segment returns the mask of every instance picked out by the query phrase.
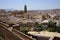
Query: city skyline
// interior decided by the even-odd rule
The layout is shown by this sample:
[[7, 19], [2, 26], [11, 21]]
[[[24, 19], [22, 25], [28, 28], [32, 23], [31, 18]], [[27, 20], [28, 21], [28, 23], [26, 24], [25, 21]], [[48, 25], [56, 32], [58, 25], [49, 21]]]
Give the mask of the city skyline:
[[60, 4], [60, 0], [0, 0], [0, 9], [13, 9], [20, 10], [24, 10], [24, 5], [26, 4], [27, 5], [27, 9], [30, 10], [41, 10], [54, 9], [60, 9], [60, 5], [58, 4]]

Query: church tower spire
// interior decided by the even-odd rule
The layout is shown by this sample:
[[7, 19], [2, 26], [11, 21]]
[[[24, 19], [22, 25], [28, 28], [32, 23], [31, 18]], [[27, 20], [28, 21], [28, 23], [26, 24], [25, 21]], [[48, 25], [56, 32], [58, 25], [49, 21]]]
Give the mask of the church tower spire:
[[24, 8], [24, 13], [27, 13], [27, 7], [25, 3]]

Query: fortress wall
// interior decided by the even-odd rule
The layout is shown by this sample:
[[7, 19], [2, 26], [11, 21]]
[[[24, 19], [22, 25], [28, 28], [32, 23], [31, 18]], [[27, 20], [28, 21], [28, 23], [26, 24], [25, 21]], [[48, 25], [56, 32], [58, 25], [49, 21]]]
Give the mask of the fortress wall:
[[0, 34], [4, 39], [5, 40], [22, 40], [20, 38], [15, 35], [13, 34], [15, 33], [13, 33], [6, 28], [0, 25]]

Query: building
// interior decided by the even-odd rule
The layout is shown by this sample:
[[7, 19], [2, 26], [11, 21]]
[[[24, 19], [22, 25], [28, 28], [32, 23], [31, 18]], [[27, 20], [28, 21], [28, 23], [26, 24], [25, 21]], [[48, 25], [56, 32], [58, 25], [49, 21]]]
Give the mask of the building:
[[33, 36], [31, 37], [34, 37], [38, 40], [60, 40], [60, 33], [54, 32], [43, 31], [39, 32], [34, 31], [31, 31], [27, 33]]
[[27, 13], [27, 6], [25, 4], [24, 9], [24, 13]]

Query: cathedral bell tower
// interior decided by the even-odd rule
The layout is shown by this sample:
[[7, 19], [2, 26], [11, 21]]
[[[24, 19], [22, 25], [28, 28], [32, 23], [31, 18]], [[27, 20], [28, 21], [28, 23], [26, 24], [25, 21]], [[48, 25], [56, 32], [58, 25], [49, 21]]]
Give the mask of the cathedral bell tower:
[[25, 4], [24, 9], [24, 13], [27, 13], [27, 6]]

